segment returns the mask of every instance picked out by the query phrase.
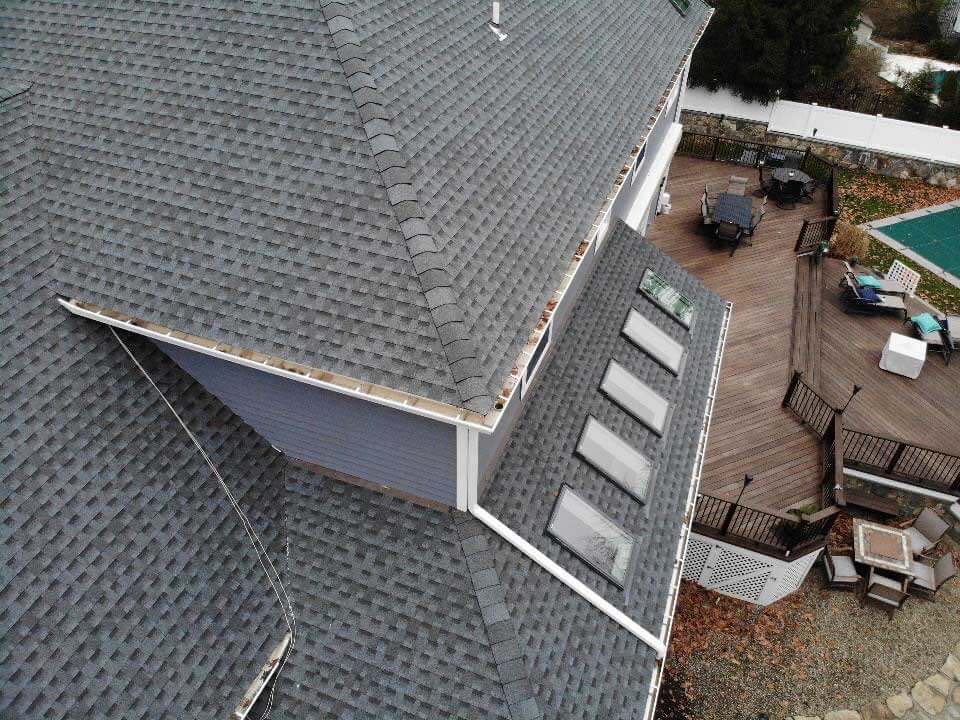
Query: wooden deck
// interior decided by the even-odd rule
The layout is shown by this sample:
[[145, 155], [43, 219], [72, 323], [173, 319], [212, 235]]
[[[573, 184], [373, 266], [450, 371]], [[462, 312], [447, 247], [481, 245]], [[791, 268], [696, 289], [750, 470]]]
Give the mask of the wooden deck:
[[670, 215], [658, 216], [650, 231], [651, 240], [734, 306], [712, 423], [702, 482], [703, 492], [726, 498], [736, 497], [744, 473], [751, 473], [755, 479], [743, 496], [746, 503], [780, 510], [818, 496], [820, 475], [819, 440], [780, 404], [791, 373], [791, 353], [797, 261], [793, 249], [804, 218], [823, 216], [823, 204], [801, 204], [793, 211], [780, 210], [772, 201], [751, 247], [741, 247], [732, 258], [726, 250], [713, 248], [700, 226], [699, 202], [705, 183], [722, 189], [731, 174], [747, 176], [757, 185], [757, 170], [677, 156], [674, 160], [668, 184], [673, 209]]
[[[844, 314], [838, 304], [840, 264], [826, 259], [817, 273], [807, 273], [792, 251], [804, 219], [824, 215], [823, 204], [798, 205], [796, 210], [781, 210], [772, 203], [751, 247], [742, 247], [732, 258], [726, 250], [712, 248], [709, 238], [700, 230], [699, 201], [705, 183], [722, 188], [731, 174], [746, 175], [756, 182], [756, 170], [678, 156], [674, 161], [668, 185], [673, 207], [672, 214], [658, 217], [650, 231], [650, 239], [734, 306], [702, 480], [702, 492], [734, 499], [744, 473], [752, 473], [754, 481], [743, 496], [746, 504], [780, 510], [819, 498], [821, 472], [820, 447], [817, 437], [780, 404], [795, 361], [812, 369], [828, 401], [842, 406], [855, 382], [866, 386], [845, 414], [846, 425], [960, 454], [960, 355], [946, 368], [941, 357], [930, 355], [921, 377], [916, 382], [881, 371], [876, 365], [889, 332], [908, 329], [895, 317], [870, 317]], [[815, 288], [803, 286], [809, 282], [823, 283], [819, 304]], [[795, 323], [795, 299], [803, 298]]]

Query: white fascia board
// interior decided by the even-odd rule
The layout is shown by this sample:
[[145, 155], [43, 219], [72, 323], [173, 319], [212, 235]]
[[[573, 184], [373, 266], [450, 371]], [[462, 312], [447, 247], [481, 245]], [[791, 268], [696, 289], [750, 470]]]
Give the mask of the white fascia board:
[[[172, 334], [167, 334], [151, 330], [132, 323], [89, 310], [62, 298], [57, 298], [58, 303], [75, 315], [111, 326], [158, 341], [162, 342], [298, 382], [388, 407], [448, 424], [469, 428], [479, 433], [489, 434], [493, 432], [497, 425], [487, 426], [467, 420], [452, 417], [414, 405], [374, 395], [297, 373], [265, 363], [245, 358], [179, 338]], [[363, 383], [358, 382], [358, 387]]]
[[673, 122], [655, 157], [650, 164], [636, 197], [624, 220], [631, 229], [637, 230], [646, 213], [654, 196], [659, 190], [661, 180], [666, 174], [681, 139], [683, 127], [680, 123]]

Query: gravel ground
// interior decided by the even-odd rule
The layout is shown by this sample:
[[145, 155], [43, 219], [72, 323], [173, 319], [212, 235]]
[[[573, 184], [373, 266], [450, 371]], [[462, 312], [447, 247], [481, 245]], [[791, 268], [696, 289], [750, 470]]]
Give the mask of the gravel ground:
[[[813, 569], [800, 591], [784, 601], [789, 606], [778, 618], [780, 631], [766, 632], [746, 650], [733, 647], [737, 640], [726, 630], [718, 630], [699, 640], [700, 651], [673, 655], [666, 666], [673, 685], [685, 688], [686, 697], [673, 704], [684, 706], [683, 714], [697, 720], [753, 720], [763, 713], [776, 720], [794, 715], [819, 716], [836, 709], [859, 709], [871, 702], [909, 689], [915, 682], [937, 671], [953, 646], [960, 640], [960, 577], [947, 583], [934, 603], [912, 597], [891, 622], [883, 611], [871, 604], [861, 609], [855, 594], [826, 590], [820, 566]], [[660, 718], [672, 717], [669, 696]], [[956, 551], [958, 545], [946, 543]]]

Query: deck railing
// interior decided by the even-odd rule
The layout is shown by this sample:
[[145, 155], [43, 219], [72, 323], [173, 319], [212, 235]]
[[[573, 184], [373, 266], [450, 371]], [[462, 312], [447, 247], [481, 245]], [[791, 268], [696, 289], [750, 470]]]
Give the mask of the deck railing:
[[764, 510], [747, 506], [712, 496], [700, 494], [697, 501], [694, 519], [694, 531], [742, 547], [779, 558], [787, 558], [822, 547], [840, 509], [833, 506], [810, 516], [794, 516], [770, 510]]
[[[783, 407], [788, 407], [821, 438], [824, 444], [825, 472], [824, 482], [828, 482], [827, 473], [827, 460], [833, 463], [829, 472], [841, 475], [845, 466], [890, 477], [920, 487], [960, 494], [960, 456], [900, 440], [843, 426], [843, 414], [834, 408], [813, 388], [806, 383], [799, 371], [794, 373], [782, 403]], [[842, 484], [835, 477], [834, 486]]]
[[832, 423], [835, 410], [818, 392], [804, 382], [801, 373], [795, 371], [782, 402], [782, 407], [788, 407], [822, 439], [824, 438], [831, 423]]
[[843, 429], [845, 465], [868, 471], [877, 471], [909, 483], [936, 490], [960, 492], [960, 457], [937, 450], [878, 435], [850, 429]]
[[684, 131], [676, 153], [706, 160], [726, 162], [758, 168], [761, 163], [771, 166], [781, 166], [801, 169], [819, 182], [825, 191], [827, 217], [805, 222], [794, 251], [801, 254], [824, 251], [832, 237], [839, 211], [839, 202], [837, 190], [837, 167], [828, 160], [808, 149], [804, 150], [781, 145], [736, 139], [701, 133]]

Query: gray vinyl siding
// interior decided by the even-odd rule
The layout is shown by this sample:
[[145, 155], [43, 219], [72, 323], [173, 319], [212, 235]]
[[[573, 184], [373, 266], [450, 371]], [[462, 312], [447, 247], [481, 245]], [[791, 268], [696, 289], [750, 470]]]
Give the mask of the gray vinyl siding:
[[449, 505], [456, 505], [456, 431], [455, 426], [254, 369], [177, 346], [158, 342], [161, 349], [272, 444], [293, 458], [316, 464], [372, 483]]

